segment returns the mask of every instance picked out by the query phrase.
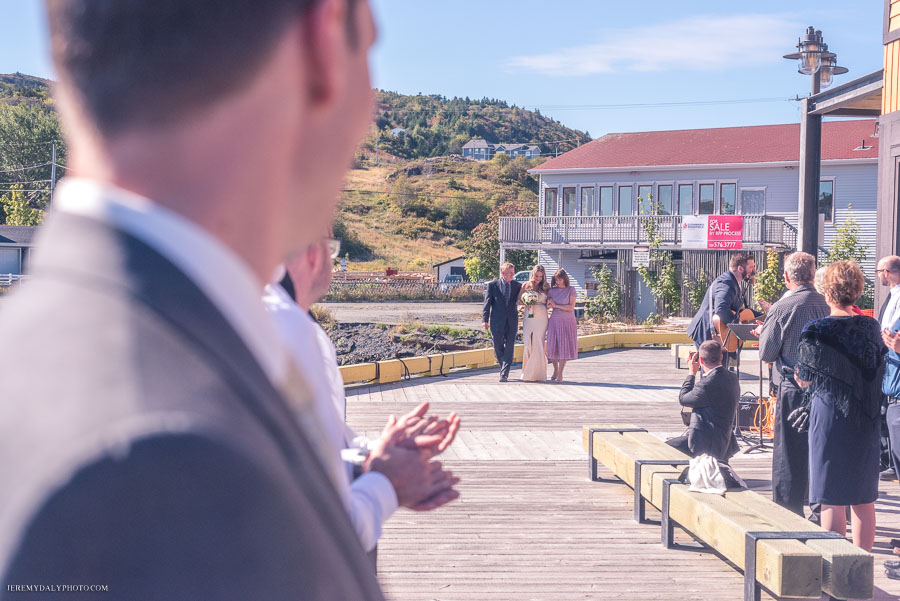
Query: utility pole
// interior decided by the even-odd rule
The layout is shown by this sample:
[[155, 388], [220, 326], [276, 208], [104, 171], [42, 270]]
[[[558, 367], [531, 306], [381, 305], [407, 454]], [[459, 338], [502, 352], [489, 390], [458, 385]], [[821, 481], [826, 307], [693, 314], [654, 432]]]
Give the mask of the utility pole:
[[52, 203], [55, 188], [56, 176], [57, 152], [57, 144], [54, 140], [52, 147], [51, 171], [50, 186], [50, 202]]
[[[808, 98], [801, 101], [801, 119], [799, 177], [800, 182], [798, 216], [800, 238], [799, 243], [800, 250], [818, 257], [819, 221], [818, 216], [822, 116], [810, 113], [812, 101]], [[820, 92], [820, 73], [816, 72], [812, 77], [812, 96]]]

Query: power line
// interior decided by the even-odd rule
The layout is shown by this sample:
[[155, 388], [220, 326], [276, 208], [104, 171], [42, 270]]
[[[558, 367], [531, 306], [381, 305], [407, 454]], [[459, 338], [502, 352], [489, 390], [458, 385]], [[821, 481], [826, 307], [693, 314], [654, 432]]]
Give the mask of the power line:
[[[494, 107], [498, 109], [509, 109], [518, 108], [524, 110], [598, 110], [652, 108], [690, 106], [703, 106], [776, 102], [793, 102], [798, 99], [794, 97], [766, 97], [758, 98], [686, 101], [676, 101], [652, 103], [587, 104], [581, 105], [567, 104], [545, 105], [534, 105], [533, 109], [518, 106]], [[389, 107], [379, 108], [378, 112], [401, 113], [424, 113], [465, 114], [483, 112], [487, 112], [492, 105], [458, 109], [442, 108], [407, 108], [393, 109]]]
[[633, 108], [651, 108], [668, 107], [691, 106], [704, 106], [761, 103], [768, 102], [794, 102], [797, 98], [773, 97], [768, 98], [735, 99], [725, 100], [689, 101], [671, 102], [647, 103], [609, 104], [585, 105], [545, 105], [544, 108], [551, 110], [599, 110]]
[[45, 163], [41, 164], [5, 170], [0, 170], [0, 173], [8, 173], [24, 171], [32, 169], [43, 168], [51, 165], [51, 163]]
[[[382, 192], [371, 190], [349, 189], [342, 189], [341, 193], [354, 193], [368, 195], [403, 196], [408, 197], [442, 198], [449, 199], [463, 198], [470, 199], [488, 199], [493, 196], [505, 198], [508, 200], [517, 200], [517, 197], [505, 195], [484, 193], [482, 194], [461, 194], [457, 195], [437, 194], [426, 192]], [[535, 196], [534, 202], [538, 199]]]

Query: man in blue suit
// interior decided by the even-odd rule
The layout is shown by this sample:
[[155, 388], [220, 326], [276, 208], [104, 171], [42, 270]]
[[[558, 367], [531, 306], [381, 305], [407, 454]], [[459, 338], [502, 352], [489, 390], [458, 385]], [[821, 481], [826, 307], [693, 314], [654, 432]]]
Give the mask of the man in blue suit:
[[[730, 259], [729, 270], [717, 277], [710, 285], [698, 311], [688, 326], [687, 332], [699, 350], [701, 344], [708, 340], [723, 341], [717, 332], [719, 327], [735, 321], [742, 306], [741, 282], [748, 281], [756, 274], [755, 259], [746, 254], [736, 253]], [[722, 365], [727, 369], [729, 356], [726, 352]]]
[[500, 382], [506, 382], [513, 359], [515, 340], [518, 329], [518, 314], [516, 305], [522, 284], [512, 279], [516, 268], [508, 262], [501, 265], [501, 278], [490, 282], [485, 291], [483, 313], [482, 311], [484, 331], [491, 331], [495, 355], [500, 366]]

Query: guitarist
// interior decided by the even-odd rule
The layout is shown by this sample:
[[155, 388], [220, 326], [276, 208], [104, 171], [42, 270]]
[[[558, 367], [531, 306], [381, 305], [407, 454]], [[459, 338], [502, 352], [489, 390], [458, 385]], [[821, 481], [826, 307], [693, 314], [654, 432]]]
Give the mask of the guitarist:
[[[741, 292], [741, 284], [749, 281], [756, 273], [755, 261], [753, 257], [743, 253], [736, 253], [730, 257], [729, 270], [717, 277], [710, 285], [698, 311], [688, 327], [687, 332], [699, 350], [700, 345], [707, 340], [715, 340], [721, 343], [727, 330], [726, 324], [735, 322], [744, 302]], [[727, 370], [731, 353], [724, 353], [723, 366]]]

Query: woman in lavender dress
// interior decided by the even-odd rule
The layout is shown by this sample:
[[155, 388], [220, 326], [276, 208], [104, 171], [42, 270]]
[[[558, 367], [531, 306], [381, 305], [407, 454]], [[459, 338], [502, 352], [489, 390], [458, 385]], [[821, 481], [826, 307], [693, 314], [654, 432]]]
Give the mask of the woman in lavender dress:
[[569, 278], [564, 269], [558, 269], [552, 279], [552, 286], [549, 291], [547, 305], [552, 311], [548, 324], [547, 355], [554, 369], [551, 379], [559, 382], [563, 382], [563, 372], [566, 361], [577, 358], [577, 325], [574, 312], [576, 297], [576, 291], [570, 284]]

